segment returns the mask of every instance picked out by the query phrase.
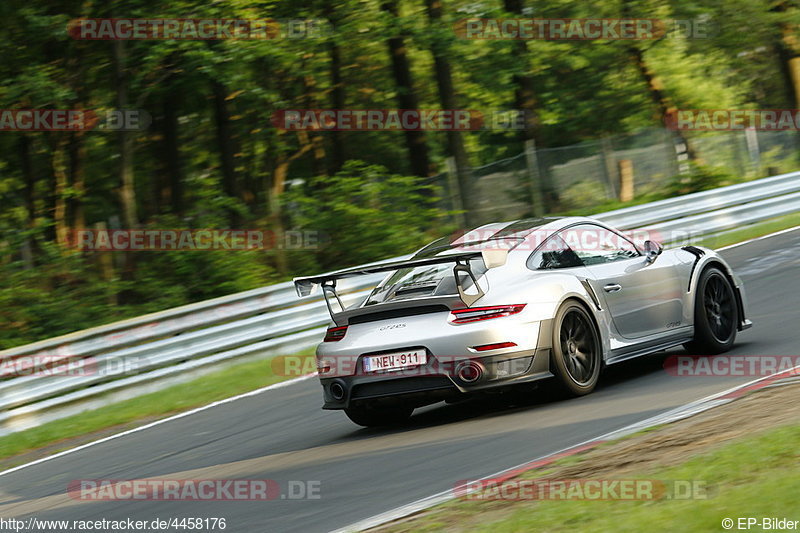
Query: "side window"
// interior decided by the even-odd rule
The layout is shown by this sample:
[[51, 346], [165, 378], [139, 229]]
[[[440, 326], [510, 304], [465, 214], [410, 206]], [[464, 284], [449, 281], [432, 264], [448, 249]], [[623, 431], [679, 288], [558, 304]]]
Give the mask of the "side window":
[[596, 225], [583, 224], [563, 230], [560, 234], [564, 241], [587, 266], [631, 259], [640, 255], [634, 244], [621, 235]]
[[582, 262], [578, 256], [560, 236], [554, 235], [546, 240], [529, 258], [527, 264], [528, 268], [535, 270], [542, 269], [556, 269], [583, 266]]

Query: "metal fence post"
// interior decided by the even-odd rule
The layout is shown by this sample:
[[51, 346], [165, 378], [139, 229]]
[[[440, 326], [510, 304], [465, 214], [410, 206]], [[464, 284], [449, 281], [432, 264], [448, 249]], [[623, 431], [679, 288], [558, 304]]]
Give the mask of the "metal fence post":
[[611, 138], [605, 134], [601, 139], [601, 153], [604, 165], [604, 172], [607, 184], [610, 189], [610, 198], [616, 198], [622, 192], [618, 193], [618, 185], [620, 177], [617, 166], [616, 159], [614, 152]]
[[525, 141], [525, 155], [531, 201], [533, 216], [540, 217], [545, 214], [542, 191], [535, 142], [532, 138]]
[[451, 156], [446, 158], [447, 170], [447, 179], [452, 208], [459, 212], [455, 214], [456, 223], [462, 228], [467, 228], [466, 222], [466, 218], [464, 211], [463, 202], [461, 196], [462, 192], [458, 182], [457, 169], [454, 157]]

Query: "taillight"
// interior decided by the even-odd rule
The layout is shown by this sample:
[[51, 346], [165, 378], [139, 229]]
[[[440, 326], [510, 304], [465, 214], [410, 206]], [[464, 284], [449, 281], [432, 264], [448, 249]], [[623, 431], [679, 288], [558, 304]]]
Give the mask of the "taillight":
[[328, 329], [324, 338], [323, 342], [333, 342], [341, 340], [345, 336], [348, 326], [342, 326], [340, 327], [334, 327]]
[[499, 342], [501, 343], [485, 344], [486, 345], [473, 346], [472, 348], [477, 351], [487, 351], [506, 348], [515, 347], [518, 345], [513, 342]]
[[502, 317], [513, 315], [522, 311], [526, 304], [515, 304], [513, 305], [493, 306], [452, 310], [449, 318], [449, 322], [455, 324], [461, 324]]

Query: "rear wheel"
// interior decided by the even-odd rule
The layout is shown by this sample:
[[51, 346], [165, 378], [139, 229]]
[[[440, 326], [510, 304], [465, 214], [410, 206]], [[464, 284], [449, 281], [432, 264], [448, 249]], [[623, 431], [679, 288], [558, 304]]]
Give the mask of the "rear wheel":
[[569, 395], [578, 396], [587, 394], [594, 390], [599, 378], [602, 356], [602, 350], [599, 335], [591, 317], [584, 307], [576, 302], [567, 302], [560, 308], [555, 317], [553, 331], [553, 344], [551, 360], [551, 368], [561, 389]]
[[367, 427], [396, 425], [406, 421], [409, 419], [414, 409], [413, 407], [375, 407], [366, 405], [353, 408], [345, 408], [345, 413], [351, 421], [359, 425]]
[[722, 271], [715, 267], [710, 267], [703, 271], [698, 282], [695, 299], [695, 326], [694, 339], [684, 345], [687, 350], [698, 355], [711, 355], [721, 353], [730, 349], [734, 343], [736, 337], [738, 320], [738, 308], [733, 289], [729, 281]]

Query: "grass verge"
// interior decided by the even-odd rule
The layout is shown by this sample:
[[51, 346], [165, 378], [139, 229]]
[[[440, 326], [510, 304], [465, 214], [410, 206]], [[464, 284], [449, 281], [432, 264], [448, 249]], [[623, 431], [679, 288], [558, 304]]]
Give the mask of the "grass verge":
[[[294, 377], [276, 374], [269, 359], [242, 363], [211, 373], [188, 382], [174, 385], [160, 391], [140, 396], [74, 415], [0, 438], [0, 460], [46, 446], [53, 448], [50, 452], [59, 451], [58, 442], [64, 443], [64, 448], [71, 447], [73, 438], [111, 428], [146, 420], [150, 421], [253, 390]], [[309, 351], [297, 355], [301, 360], [300, 368], [308, 368], [307, 362], [314, 355]]]
[[571, 532], [582, 531], [617, 533], [626, 532], [721, 531], [723, 518], [756, 517], [773, 517], [800, 520], [792, 511], [797, 509], [796, 496], [800, 491], [800, 468], [797, 462], [797, 443], [800, 438], [800, 423], [771, 429], [757, 435], [740, 438], [711, 451], [697, 455], [675, 466], [637, 471], [624, 475], [625, 479], [687, 480], [701, 482], [707, 490], [700, 498], [639, 501], [606, 500], [602, 501], [574, 500], [510, 502], [491, 502], [457, 501], [441, 506], [440, 512], [421, 516], [411, 522], [387, 527], [388, 531], [428, 531], [453, 530], [453, 524], [469, 524], [469, 530], [497, 533], [525, 531]]
[[770, 219], [738, 229], [723, 233], [715, 237], [710, 237], [705, 239], [701, 239], [700, 245], [712, 248], [719, 248], [779, 231], [795, 227], [800, 226], [800, 213], [793, 213], [793, 214], [777, 217]]

